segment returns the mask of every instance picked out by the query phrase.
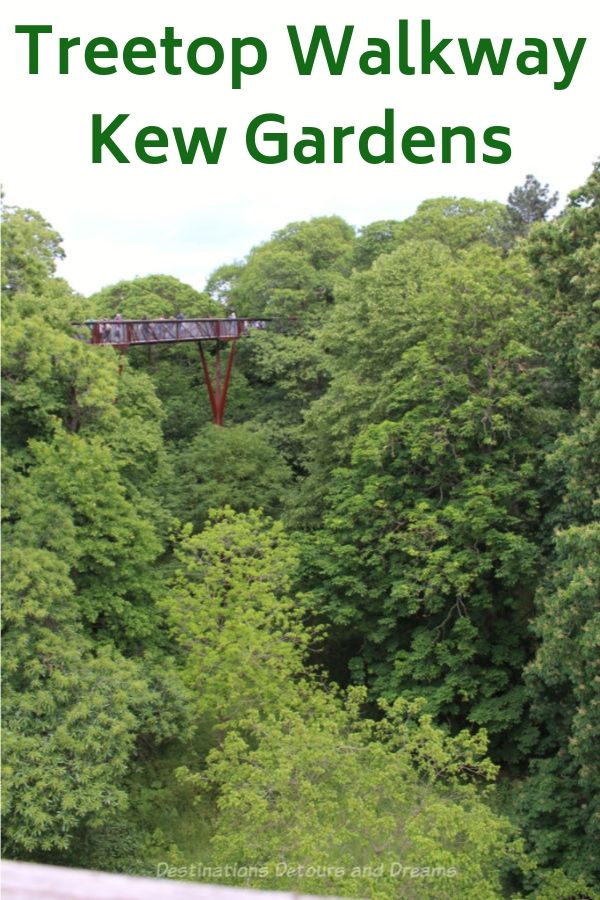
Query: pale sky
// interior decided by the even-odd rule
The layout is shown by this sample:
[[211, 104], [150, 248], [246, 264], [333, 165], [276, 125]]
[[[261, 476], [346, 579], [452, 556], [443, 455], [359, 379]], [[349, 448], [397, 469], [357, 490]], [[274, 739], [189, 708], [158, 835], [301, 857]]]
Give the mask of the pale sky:
[[[63, 236], [67, 258], [58, 271], [78, 290], [86, 294], [118, 280], [153, 273], [171, 274], [201, 290], [213, 268], [240, 257], [287, 222], [336, 213], [357, 227], [381, 218], [406, 218], [426, 198], [447, 195], [501, 200], [531, 172], [564, 195], [585, 181], [600, 150], [600, 118], [597, 113], [600, 66], [597, 4], [586, 1], [507, 0], [500, 4], [460, 0], [399, 0], [278, 2], [227, 0], [209, 4], [182, 0], [109, 0], [93, 5], [77, 0], [4, 0], [2, 13], [3, 141], [1, 174], [8, 204], [37, 208]], [[300, 139], [302, 126], [318, 127], [325, 133], [327, 160], [325, 165], [262, 164], [250, 158], [245, 145], [246, 127], [255, 116], [266, 112], [283, 114], [291, 148]], [[326, 24], [338, 43], [345, 25], [355, 25], [344, 74], [332, 78], [321, 63], [310, 78], [298, 75], [286, 27], [295, 24], [304, 43], [318, 24]], [[332, 126], [355, 126], [357, 133], [370, 125], [383, 125], [385, 107], [395, 109], [396, 160], [391, 164], [369, 165], [359, 157], [356, 137], [347, 138], [344, 163], [333, 164]], [[158, 45], [167, 25], [183, 40], [183, 75], [166, 75], [160, 49], [154, 75], [137, 76], [125, 71], [120, 53], [127, 40], [143, 35]], [[485, 64], [479, 77], [466, 76], [457, 43], [460, 36], [474, 44], [482, 37], [514, 39], [504, 76], [491, 76]], [[218, 127], [227, 127], [220, 163], [209, 166], [201, 159], [185, 167], [179, 162], [172, 129], [179, 126], [188, 140], [195, 126], [204, 126], [212, 141]], [[232, 39], [259, 37], [268, 48], [264, 72], [243, 78], [241, 90], [231, 90]], [[107, 124], [120, 113], [131, 114], [114, 138], [132, 162], [121, 166], [106, 151], [103, 164], [91, 164], [92, 113]], [[442, 164], [438, 146], [442, 126], [469, 125], [477, 137], [477, 162]], [[224, 67], [214, 75], [198, 76], [185, 68], [185, 49], [196, 37], [215, 37], [224, 47]], [[432, 41], [454, 38], [444, 57], [456, 72], [451, 77], [433, 67], [432, 75], [420, 75], [421, 19], [431, 18]], [[436, 136], [435, 163], [414, 166], [403, 158], [400, 146], [402, 133], [414, 125], [428, 126]], [[149, 125], [161, 127], [170, 135], [167, 164], [147, 165], [138, 160], [133, 146], [137, 132]], [[98, 35], [112, 38], [120, 49], [115, 75], [94, 75], [85, 68], [83, 46]], [[511, 128], [512, 159], [502, 166], [482, 163], [483, 131], [494, 124]], [[536, 38], [548, 44], [548, 75], [523, 76], [514, 65], [526, 38]], [[391, 45], [391, 74], [366, 76], [357, 65], [369, 38], [382, 38]], [[569, 89], [558, 91], [552, 86], [564, 72], [552, 38], [562, 38], [569, 55], [580, 37], [588, 39]], [[14, 33], [17, 25], [52, 24], [53, 34], [40, 36], [40, 75], [28, 75], [27, 36]], [[414, 77], [398, 71], [398, 19], [409, 21], [409, 61], [418, 68]], [[82, 46], [72, 48], [70, 75], [58, 73], [58, 38], [80, 36]]]

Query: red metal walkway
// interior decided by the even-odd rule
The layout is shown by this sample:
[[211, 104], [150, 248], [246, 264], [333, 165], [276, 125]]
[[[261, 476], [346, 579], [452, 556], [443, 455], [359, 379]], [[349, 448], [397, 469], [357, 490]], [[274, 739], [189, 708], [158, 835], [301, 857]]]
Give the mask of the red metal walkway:
[[91, 330], [90, 343], [95, 344], [109, 344], [120, 349], [127, 349], [132, 345], [139, 345], [191, 341], [231, 341], [248, 334], [251, 329], [260, 329], [265, 328], [269, 319], [207, 318], [166, 319], [115, 319], [89, 320], [85, 323]]
[[[238, 339], [248, 334], [254, 329], [265, 329], [270, 319], [247, 318], [243, 319], [231, 318], [123, 319], [87, 320], [85, 324], [91, 331], [89, 342], [95, 345], [110, 345], [125, 353], [131, 346], [189, 342], [197, 343], [205, 381], [215, 424], [222, 425], [234, 358]], [[203, 344], [211, 340], [215, 345], [214, 378], [211, 375]], [[221, 345], [224, 341], [230, 344], [224, 376], [222, 372]]]

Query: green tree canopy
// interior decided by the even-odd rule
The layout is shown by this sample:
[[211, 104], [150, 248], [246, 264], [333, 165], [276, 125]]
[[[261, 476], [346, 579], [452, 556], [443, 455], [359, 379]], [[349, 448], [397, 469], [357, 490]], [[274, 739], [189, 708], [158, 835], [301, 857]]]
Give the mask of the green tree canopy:
[[542, 452], [545, 436], [558, 422], [546, 392], [547, 371], [543, 357], [532, 345], [531, 323], [537, 308], [526, 263], [517, 256], [506, 259], [483, 243], [456, 256], [439, 243], [408, 243], [351, 280], [345, 300], [338, 303], [322, 338], [331, 355], [332, 380], [329, 391], [311, 407], [307, 418], [314, 458], [304, 515], [313, 516], [314, 534], [303, 539], [308, 578], [316, 598], [315, 609], [335, 625], [344, 654], [355, 650], [349, 666], [354, 678], [370, 684], [376, 696], [426, 696], [433, 710], [450, 721], [478, 723], [500, 737], [503, 753], [516, 757], [533, 737], [525, 719], [525, 691], [520, 676], [530, 641], [524, 626], [530, 614], [540, 556], [537, 541], [543, 497]]
[[254, 511], [239, 515], [226, 507], [212, 515], [206, 528], [199, 534], [193, 534], [190, 527], [185, 529], [177, 549], [178, 569], [173, 587], [164, 603], [172, 631], [183, 652], [183, 671], [186, 681], [195, 692], [197, 714], [222, 736], [225, 729], [243, 718], [253, 709], [266, 712], [290, 701], [295, 695], [294, 680], [303, 676], [305, 658], [312, 634], [301, 624], [305, 606], [302, 596], [291, 595], [291, 581], [297, 562], [297, 552], [280, 525]]
[[494, 247], [503, 247], [506, 212], [502, 204], [491, 201], [479, 201], [468, 198], [443, 197], [424, 201], [420, 204], [414, 215], [401, 222], [395, 230], [394, 240], [396, 245], [412, 240], [423, 241], [436, 240], [448, 247], [454, 253], [465, 249], [478, 242], [487, 243]]
[[600, 558], [600, 386], [599, 321], [600, 297], [600, 168], [598, 164], [585, 186], [572, 194], [562, 216], [532, 233], [529, 250], [545, 292], [545, 339], [552, 353], [558, 395], [570, 414], [568, 424], [547, 455], [547, 469], [554, 482], [559, 500], [549, 518], [556, 529], [553, 552], [537, 594], [537, 615], [533, 626], [540, 645], [526, 673], [533, 700], [533, 715], [544, 735], [531, 762], [531, 773], [521, 796], [521, 813], [530, 841], [543, 864], [560, 866], [571, 875], [592, 874], [599, 878], [597, 846], [600, 835], [600, 769], [596, 750], [600, 733], [600, 571], [597, 563]]
[[3, 206], [2, 213], [2, 293], [9, 298], [20, 292], [38, 292], [54, 273], [56, 268], [56, 261], [65, 257], [60, 236], [39, 213], [33, 210], [14, 207]]
[[514, 236], [524, 236], [533, 223], [545, 221], [550, 210], [558, 203], [558, 192], [551, 194], [548, 184], [542, 185], [533, 175], [528, 174], [523, 185], [515, 187], [509, 195], [507, 203], [509, 214], [510, 226]]
[[222, 314], [222, 307], [206, 294], [199, 291], [171, 276], [161, 275], [149, 275], [129, 280], [123, 281], [103, 289], [92, 296], [89, 301], [94, 305], [96, 315], [100, 317], [105, 316], [110, 318], [119, 313], [125, 318], [141, 318], [146, 315], [149, 319], [161, 317], [172, 318], [182, 311], [187, 318], [218, 316]]
[[340, 277], [350, 275], [354, 241], [354, 230], [338, 216], [316, 218], [306, 222], [293, 223], [276, 232], [270, 240], [253, 249], [242, 266], [221, 267], [208, 282], [213, 291], [220, 285], [219, 296], [223, 296], [224, 279], [229, 279], [230, 287], [227, 298], [228, 307], [240, 315], [306, 316], [312, 314], [320, 316], [333, 301], [335, 286]]
[[204, 523], [210, 508], [220, 508], [228, 505], [240, 512], [246, 512], [253, 508], [261, 508], [270, 515], [281, 512], [284, 502], [286, 489], [290, 481], [290, 470], [270, 442], [268, 432], [258, 429], [252, 424], [233, 425], [222, 428], [209, 423], [179, 451], [175, 465], [177, 477], [173, 484], [174, 508], [178, 517], [193, 524], [199, 530]]
[[[377, 723], [360, 717], [361, 691], [354, 691], [346, 704], [320, 691], [301, 698], [301, 707], [270, 715], [266, 721], [250, 715], [244, 735], [231, 731], [221, 748], [209, 754], [207, 774], [199, 783], [219, 792], [217, 827], [212, 842], [215, 864], [226, 865], [243, 859], [247, 865], [265, 866], [266, 874], [245, 879], [250, 886], [325, 894], [387, 898], [398, 896], [496, 898], [502, 896], [501, 869], [520, 854], [518, 846], [511, 846], [511, 829], [508, 821], [492, 813], [475, 781], [492, 779], [494, 769], [484, 758], [485, 736], [462, 733], [451, 740], [421, 713], [419, 705], [399, 701], [385, 709], [386, 717]], [[421, 877], [409, 874], [414, 866]]]

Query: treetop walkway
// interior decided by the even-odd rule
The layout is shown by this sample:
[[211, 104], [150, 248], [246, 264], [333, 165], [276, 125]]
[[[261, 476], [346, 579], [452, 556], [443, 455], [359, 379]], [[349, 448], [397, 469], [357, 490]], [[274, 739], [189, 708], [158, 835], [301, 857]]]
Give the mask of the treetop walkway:
[[231, 341], [247, 335], [252, 329], [265, 329], [271, 318], [191, 318], [125, 319], [117, 317], [110, 319], [88, 320], [84, 323], [90, 330], [90, 344], [108, 344], [120, 349], [127, 349], [133, 345], [143, 345], [179, 342], [216, 341]]
[[[158, 318], [125, 319], [118, 315], [111, 319], [89, 319], [82, 323], [72, 323], [80, 328], [82, 324], [89, 328], [89, 336], [80, 333], [78, 337], [94, 345], [109, 345], [123, 353], [133, 346], [191, 342], [197, 342], [202, 369], [215, 424], [223, 425], [224, 412], [238, 339], [247, 335], [254, 330], [263, 330], [274, 320], [270, 318], [238, 318], [234, 316], [227, 318], [186, 318], [182, 315], [172, 319]], [[205, 342], [214, 342], [214, 378], [211, 375], [204, 347]], [[221, 346], [226, 343], [230, 344], [224, 376], [222, 374]]]

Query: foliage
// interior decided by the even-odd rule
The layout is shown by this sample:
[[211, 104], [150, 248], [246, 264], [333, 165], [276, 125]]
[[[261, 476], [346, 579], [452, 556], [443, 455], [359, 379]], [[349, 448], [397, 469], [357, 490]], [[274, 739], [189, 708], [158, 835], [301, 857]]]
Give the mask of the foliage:
[[[160, 580], [152, 569], [161, 550], [156, 527], [165, 525], [163, 514], [151, 512], [163, 459], [160, 409], [148, 378], [125, 371], [120, 379], [114, 352], [98, 352], [76, 339], [69, 318], [83, 305], [64, 283], [51, 278], [58, 236], [43, 232], [41, 216], [28, 214], [10, 219], [5, 236], [18, 224], [20, 241], [12, 241], [11, 254], [22, 254], [27, 264], [17, 265], [22, 281], [10, 280], [3, 351], [5, 447], [4, 610], [5, 835], [7, 849], [15, 855], [52, 860], [70, 850], [84, 835], [105, 826], [128, 805], [126, 781], [138, 750], [138, 740], [152, 747], [190, 732], [186, 690], [167, 658], [156, 663], [164, 642], [154, 601]], [[158, 715], [165, 701], [170, 710]]]
[[[319, 316], [334, 299], [334, 289], [340, 277], [350, 275], [354, 237], [354, 229], [338, 217], [332, 216], [313, 219], [307, 222], [293, 223], [274, 233], [271, 240], [253, 249], [242, 267], [226, 266], [214, 273], [207, 287], [213, 291], [218, 288], [220, 297], [226, 297], [228, 308], [235, 310], [238, 316], [274, 315], [279, 316], [301, 315], [305, 321], [312, 314]], [[230, 281], [230, 291], [223, 291], [225, 280]]]
[[368, 269], [381, 254], [395, 250], [400, 241], [401, 223], [394, 220], [382, 220], [371, 223], [359, 229], [355, 245], [354, 258], [354, 266], [360, 270]]
[[529, 774], [520, 796], [521, 817], [536, 855], [545, 866], [560, 866], [568, 875], [600, 877], [597, 849], [600, 832], [600, 773], [597, 750], [600, 727], [600, 671], [598, 665], [600, 641], [600, 525], [598, 521], [600, 473], [600, 393], [598, 352], [600, 285], [598, 274], [600, 209], [599, 202], [600, 171], [598, 165], [587, 184], [571, 196], [569, 205], [557, 220], [533, 233], [530, 252], [546, 292], [547, 306], [546, 338], [553, 353], [554, 371], [561, 379], [560, 398], [573, 411], [569, 429], [558, 437], [546, 461], [557, 484], [560, 502], [552, 511], [551, 520], [557, 526], [553, 553], [537, 594], [537, 615], [533, 626], [539, 642], [536, 654], [526, 672], [533, 703], [533, 715], [542, 727], [542, 739], [531, 761]]
[[558, 192], [550, 193], [549, 184], [542, 185], [533, 175], [529, 174], [522, 186], [516, 186], [509, 195], [507, 203], [510, 227], [514, 237], [525, 236], [531, 225], [545, 220], [549, 212], [558, 202]]
[[196, 714], [219, 733], [245, 716], [250, 710], [267, 711], [285, 702], [293, 689], [293, 679], [302, 675], [304, 659], [312, 637], [301, 621], [305, 605], [303, 598], [291, 595], [291, 579], [296, 563], [296, 552], [279, 523], [273, 522], [256, 511], [236, 515], [228, 506], [211, 515], [204, 532], [194, 535], [189, 527], [184, 529], [176, 554], [179, 564], [173, 587], [164, 602], [170, 626], [183, 654], [183, 675], [196, 696]]
[[[312, 692], [302, 697], [302, 706], [263, 719], [253, 715], [246, 724], [246, 736], [230, 731], [221, 748], [210, 753], [204, 783], [218, 793], [218, 816], [212, 846], [216, 866], [243, 860], [267, 871], [262, 876], [246, 879], [246, 883], [258, 887], [347, 896], [396, 897], [400, 888], [415, 897], [501, 897], [501, 868], [512, 855], [509, 823], [491, 812], [474, 781], [491, 779], [494, 768], [482, 758], [486, 737], [464, 733], [448, 739], [420, 710], [419, 704], [400, 700], [385, 709], [386, 717], [377, 723], [359, 716], [364, 691], [354, 690], [346, 705], [326, 693]], [[405, 866], [404, 876], [393, 870]], [[422, 877], [408, 874], [415, 868]]]
[[173, 498], [175, 512], [180, 520], [192, 522], [198, 530], [205, 523], [210, 507], [221, 508], [228, 505], [241, 512], [260, 507], [271, 515], [281, 512], [286, 489], [290, 480], [290, 472], [269, 440], [268, 432], [247, 424], [235, 425], [223, 428], [210, 424], [203, 427], [197, 435], [183, 447], [177, 456], [176, 468], [177, 478], [173, 480]]
[[240, 412], [246, 415], [251, 411], [253, 424], [262, 431], [267, 429], [275, 446], [295, 472], [303, 472], [305, 447], [302, 431], [304, 413], [310, 403], [324, 394], [328, 379], [328, 362], [317, 343], [317, 329], [298, 327], [283, 333], [258, 331], [252, 333], [240, 349], [238, 364], [245, 377], [250, 393]]
[[54, 274], [57, 260], [63, 259], [65, 255], [61, 244], [62, 238], [39, 213], [33, 210], [2, 206], [2, 294], [9, 298], [20, 292], [37, 292], [44, 286], [50, 276]]
[[[322, 337], [331, 351], [332, 383], [326, 396], [312, 406], [307, 419], [314, 437], [313, 492], [321, 495], [322, 523], [304, 540], [306, 573], [315, 594], [315, 608], [332, 620], [345, 641], [352, 637], [356, 650], [349, 668], [355, 679], [370, 684], [375, 696], [427, 696], [433, 711], [456, 723], [474, 722], [510, 740], [498, 752], [511, 757], [534, 737], [525, 722], [525, 691], [519, 675], [528, 655], [527, 619], [530, 613], [540, 551], [536, 544], [542, 498], [540, 445], [557, 420], [545, 394], [546, 371], [543, 358], [530, 344], [531, 321], [537, 310], [526, 266], [518, 256], [504, 261], [497, 252], [480, 245], [455, 259], [446, 248], [431, 243], [426, 254], [415, 244], [408, 244], [353, 279]], [[346, 344], [342, 337], [352, 321], [356, 340]]]
[[[409, 219], [377, 221], [356, 230], [335, 215], [289, 224], [239, 261], [216, 269], [203, 294], [169, 276], [151, 275], [109, 286], [86, 301], [54, 274], [62, 252], [59, 236], [38, 212], [4, 209], [4, 591], [5, 845], [13, 857], [149, 874], [160, 859], [184, 868], [200, 857], [222, 866], [242, 861], [267, 865], [265, 876], [216, 874], [209, 879], [359, 897], [596, 897], [600, 777], [598, 769], [599, 530], [598, 200], [599, 166], [553, 222], [543, 222], [555, 198], [531, 176], [504, 205], [452, 197], [426, 200]], [[110, 347], [89, 346], [83, 321], [101, 316], [222, 315], [275, 317], [240, 343], [224, 429], [213, 427], [195, 346], [133, 348], [125, 360]], [[277, 866], [336, 865], [341, 873], [276, 875]], [[502, 791], [490, 787], [500, 762]]]
[[206, 289], [240, 316], [275, 316], [267, 332], [255, 332], [241, 347], [236, 366], [244, 379], [242, 400], [232, 410], [235, 421], [252, 419], [262, 426], [267, 424], [275, 445], [297, 472], [302, 468], [303, 444], [300, 432], [303, 413], [310, 402], [323, 394], [327, 381], [327, 365], [316, 345], [317, 331], [330, 312], [335, 302], [337, 288], [351, 273], [355, 239], [354, 230], [339, 217], [331, 216], [293, 223], [274, 233], [270, 240], [252, 250], [245, 261], [221, 267], [209, 279]]
[[436, 199], [427, 200], [420, 204], [414, 215], [397, 226], [395, 239], [398, 244], [413, 240], [424, 241], [436, 240], [447, 246], [453, 253], [466, 249], [475, 243], [482, 242], [495, 247], [503, 247], [506, 210], [500, 203], [488, 201], [477, 201], [467, 198], [444, 197]]
[[123, 281], [103, 289], [92, 296], [90, 302], [95, 310], [95, 316], [113, 318], [118, 312], [125, 318], [141, 318], [145, 316], [151, 319], [161, 317], [172, 318], [182, 311], [187, 318], [218, 316], [221, 310], [219, 304], [215, 303], [207, 294], [200, 293], [172, 276], [160, 275], [150, 275], [127, 281]]
[[575, 879], [570, 878], [561, 870], [552, 870], [542, 878], [542, 883], [534, 895], [535, 900], [599, 900], [600, 893], [590, 886], [586, 880], [581, 878]]
[[66, 848], [82, 821], [93, 827], [113, 818], [127, 803], [122, 781], [133, 748], [136, 719], [131, 706], [142, 701], [144, 683], [134, 665], [118, 658], [107, 646], [94, 653], [77, 622], [78, 617], [74, 589], [66, 564], [55, 554], [45, 549], [16, 548], [5, 553], [3, 572], [4, 583], [5, 669], [4, 708], [5, 735], [3, 776], [5, 837], [9, 850], [17, 854]]

